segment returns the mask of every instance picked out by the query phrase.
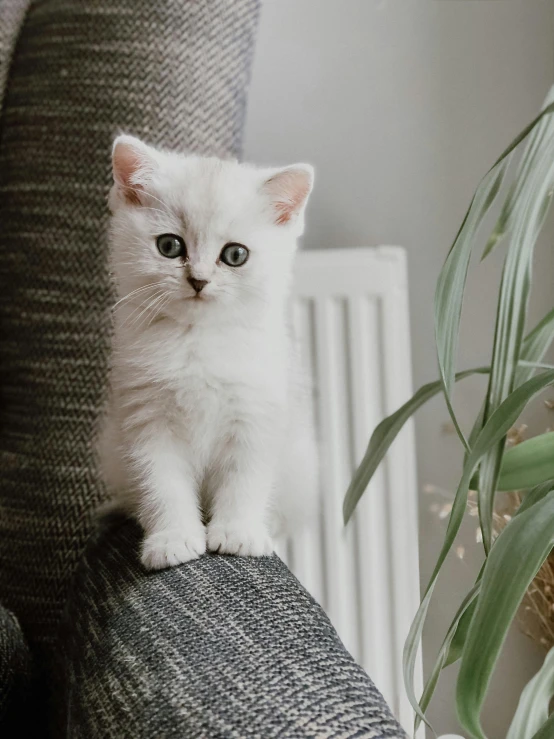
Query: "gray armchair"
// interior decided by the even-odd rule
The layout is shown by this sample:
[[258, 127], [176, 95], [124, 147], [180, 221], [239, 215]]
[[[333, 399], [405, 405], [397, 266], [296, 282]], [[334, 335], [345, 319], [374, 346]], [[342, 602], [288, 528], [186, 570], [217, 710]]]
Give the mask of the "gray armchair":
[[145, 574], [136, 557], [141, 533], [133, 522], [113, 516], [96, 526], [91, 512], [105, 496], [95, 468], [91, 444], [104, 399], [108, 363], [111, 295], [105, 262], [106, 196], [109, 185], [109, 146], [114, 133], [121, 128], [158, 144], [224, 156], [239, 154], [248, 77], [260, 0], [0, 0], [0, 729], [0, 736], [130, 737], [264, 737], [329, 736], [398, 737], [405, 736], [367, 676], [347, 654], [324, 614], [276, 556], [257, 560], [212, 556], [163, 572]]

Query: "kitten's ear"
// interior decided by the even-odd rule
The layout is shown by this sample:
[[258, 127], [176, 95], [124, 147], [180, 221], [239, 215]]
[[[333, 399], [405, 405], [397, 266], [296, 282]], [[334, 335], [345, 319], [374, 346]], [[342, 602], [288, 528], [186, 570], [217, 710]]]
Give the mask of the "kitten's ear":
[[113, 177], [115, 186], [124, 201], [131, 205], [141, 205], [145, 187], [157, 166], [156, 151], [138, 139], [128, 135], [120, 135], [115, 139], [112, 152]]
[[314, 176], [313, 166], [306, 164], [296, 164], [277, 171], [264, 182], [263, 189], [270, 197], [276, 224], [283, 225], [295, 220], [297, 216], [301, 214], [306, 204], [313, 186]]

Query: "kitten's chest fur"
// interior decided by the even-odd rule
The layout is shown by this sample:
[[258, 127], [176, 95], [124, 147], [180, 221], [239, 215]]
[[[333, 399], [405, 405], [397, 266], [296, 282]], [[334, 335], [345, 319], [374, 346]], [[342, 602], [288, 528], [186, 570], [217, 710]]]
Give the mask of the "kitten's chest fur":
[[247, 423], [255, 415], [258, 420], [265, 415], [274, 419], [276, 414], [286, 414], [288, 375], [288, 339], [285, 329], [269, 325], [241, 327], [199, 326], [186, 327], [170, 324], [158, 325], [118, 351], [119, 367], [115, 368], [117, 382], [125, 396], [135, 396], [136, 402], [148, 416], [157, 415], [169, 423], [194, 446], [210, 446], [213, 439], [228, 434], [235, 423]]

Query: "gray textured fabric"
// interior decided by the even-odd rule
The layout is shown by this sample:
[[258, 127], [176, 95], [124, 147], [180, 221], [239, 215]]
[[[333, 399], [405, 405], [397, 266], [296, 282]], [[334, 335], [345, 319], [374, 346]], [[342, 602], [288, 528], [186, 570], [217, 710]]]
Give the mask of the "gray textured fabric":
[[3, 103], [8, 75], [12, 60], [13, 53], [26, 12], [30, 4], [30, 0], [0, 0], [0, 112]]
[[140, 532], [133, 522], [111, 517], [91, 543], [76, 577], [59, 647], [65, 651], [65, 697], [59, 725], [73, 739], [197, 737], [318, 737], [365, 737], [369, 738], [406, 737], [368, 677], [346, 652], [324, 613], [276, 556], [257, 559], [214, 555], [165, 571], [146, 574], [138, 561]]
[[[109, 290], [105, 264], [106, 195], [109, 183], [110, 140], [120, 127], [155, 143], [225, 156], [238, 154], [249, 67], [260, 0], [32, 0], [13, 54], [0, 128], [0, 425], [0, 600], [16, 614], [32, 645], [49, 654], [69, 583], [90, 531], [90, 510], [103, 496], [92, 462], [92, 441], [102, 401], [107, 363]], [[1, 27], [16, 30], [24, 3], [0, 1]], [[11, 58], [13, 45], [2, 43], [2, 58]]]
[[[24, 725], [23, 719], [25, 702], [30, 695], [33, 677], [32, 660], [30, 651], [18, 622], [14, 615], [0, 606], [0, 735], [7, 737], [21, 735]], [[19, 734], [9, 733], [17, 726]]]

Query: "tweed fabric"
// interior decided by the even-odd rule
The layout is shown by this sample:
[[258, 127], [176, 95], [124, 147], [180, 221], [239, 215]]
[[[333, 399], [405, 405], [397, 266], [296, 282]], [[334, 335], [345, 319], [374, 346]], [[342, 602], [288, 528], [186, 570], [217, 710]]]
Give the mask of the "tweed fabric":
[[[112, 136], [121, 128], [157, 144], [226, 156], [239, 152], [246, 90], [260, 0], [31, 0], [12, 58], [0, 129], [0, 421], [0, 599], [18, 618], [31, 645], [50, 650], [70, 580], [90, 532], [90, 510], [103, 496], [93, 464], [92, 443], [103, 398], [108, 352], [110, 292], [105, 263], [109, 154]], [[0, 9], [16, 9], [14, 19], [24, 4], [0, 0]]]
[[25, 15], [26, 11], [30, 4], [30, 0], [0, 0], [0, 110], [1, 112], [9, 71], [11, 64], [14, 50]]
[[33, 676], [31, 653], [15, 616], [0, 606], [0, 735], [8, 737], [17, 735], [9, 733], [16, 724], [20, 731], [24, 725], [21, 715], [24, 704], [30, 694]]
[[237, 558], [214, 555], [161, 572], [145, 574], [138, 559], [140, 532], [134, 523], [113, 517], [91, 542], [74, 583], [60, 643], [65, 650], [65, 689], [60, 724], [72, 739], [199, 737], [258, 737], [265, 739], [276, 737], [364, 737], [376, 739], [405, 737], [380, 695], [363, 670], [350, 658], [324, 613], [277, 557]]

